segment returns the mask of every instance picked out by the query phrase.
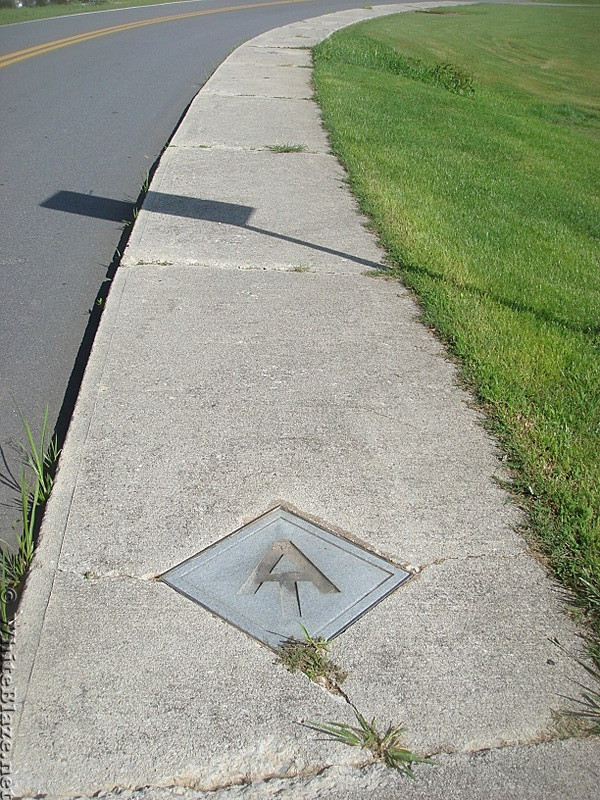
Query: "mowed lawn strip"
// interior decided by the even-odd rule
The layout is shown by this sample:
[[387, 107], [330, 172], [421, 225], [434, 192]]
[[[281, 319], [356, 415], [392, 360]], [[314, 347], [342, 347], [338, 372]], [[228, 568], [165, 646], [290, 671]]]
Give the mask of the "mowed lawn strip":
[[600, 47], [600, 6], [583, 7], [474, 6], [380, 18], [337, 33], [314, 49], [316, 93], [335, 153], [348, 170], [351, 185], [387, 251], [394, 274], [417, 293], [427, 323], [434, 326], [460, 361], [463, 377], [478, 394], [515, 471], [514, 487], [530, 510], [531, 530], [558, 575], [576, 592], [598, 636], [600, 632], [600, 77], [596, 62]]

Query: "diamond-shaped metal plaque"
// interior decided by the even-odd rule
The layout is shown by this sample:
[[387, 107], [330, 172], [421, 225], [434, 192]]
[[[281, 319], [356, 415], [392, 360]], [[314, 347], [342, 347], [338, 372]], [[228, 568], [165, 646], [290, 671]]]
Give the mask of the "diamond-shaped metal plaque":
[[312, 635], [330, 639], [340, 633], [406, 580], [411, 574], [348, 540], [280, 507], [267, 513], [165, 573], [161, 579], [177, 590], [274, 649], [290, 638], [303, 639], [302, 625]]

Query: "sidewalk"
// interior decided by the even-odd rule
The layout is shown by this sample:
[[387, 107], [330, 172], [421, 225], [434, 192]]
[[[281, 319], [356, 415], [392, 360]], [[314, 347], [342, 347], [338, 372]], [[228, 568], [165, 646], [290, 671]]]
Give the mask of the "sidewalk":
[[[596, 796], [600, 782], [600, 740], [558, 739], [552, 710], [565, 708], [586, 674], [549, 641], [556, 636], [571, 651], [580, 644], [556, 586], [516, 532], [522, 517], [494, 478], [506, 479], [496, 449], [440, 344], [418, 321], [418, 308], [400, 284], [375, 276], [384, 259], [349, 193], [342, 168], [330, 154], [311, 95], [310, 46], [350, 22], [417, 6], [401, 5], [341, 12], [270, 31], [238, 48], [206, 83], [164, 155], [114, 281], [66, 443], [16, 627], [14, 795], [23, 797], [224, 798], [489, 800], [584, 800]], [[366, 718], [406, 725], [408, 747], [433, 757], [437, 766], [415, 765], [416, 783], [368, 760], [368, 753], [323, 739], [301, 721], [355, 721], [349, 704], [302, 676], [288, 673], [268, 648], [157, 578], [280, 504], [411, 573], [411, 577], [334, 639], [330, 654], [349, 675], [343, 688]], [[298, 621], [310, 618], [311, 604], [324, 612], [361, 581], [341, 568], [333, 589], [298, 588]], [[249, 561], [245, 577], [274, 608], [288, 589]], [[235, 599], [244, 593], [228, 555], [213, 584], [232, 585]], [[300, 552], [306, 546], [292, 536], [294, 569], [313, 568]], [[303, 145], [303, 152], [272, 152], [274, 146]], [[326, 557], [318, 565], [325, 575], [336, 566]]]

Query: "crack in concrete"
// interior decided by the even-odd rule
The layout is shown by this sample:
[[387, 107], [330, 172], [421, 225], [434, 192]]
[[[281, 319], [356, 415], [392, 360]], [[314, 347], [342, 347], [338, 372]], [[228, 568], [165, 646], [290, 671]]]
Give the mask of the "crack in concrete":
[[[278, 773], [272, 771], [254, 779], [241, 779], [225, 781], [213, 784], [210, 788], [202, 788], [202, 779], [198, 776], [189, 775], [176, 778], [172, 776], [164, 780], [153, 783], [124, 786], [114, 786], [88, 793], [56, 796], [52, 800], [117, 800], [143, 800], [145, 793], [153, 791], [169, 792], [175, 795], [191, 795], [199, 800], [215, 796], [219, 792], [225, 792], [239, 788], [253, 787], [257, 789], [271, 781], [281, 781], [290, 785], [303, 780], [313, 781], [340, 770], [351, 770], [359, 777], [374, 767], [383, 766], [381, 762], [374, 759], [364, 759], [361, 763], [351, 764], [344, 762], [322, 766], [308, 767], [284, 774]], [[529, 740], [508, 741], [493, 747], [487, 746], [467, 750], [439, 749], [425, 754], [429, 758], [440, 756], [459, 757], [463, 756], [476, 758], [486, 753], [513, 748], [535, 747], [566, 738], [548, 730]], [[35, 796], [23, 796], [18, 800], [42, 800], [47, 794], [40, 794]]]
[[403, 568], [417, 575], [421, 573], [425, 570], [432, 567], [442, 565], [447, 562], [460, 561], [476, 560], [489, 558], [492, 559], [513, 560], [517, 558], [527, 557], [531, 557], [530, 553], [526, 548], [515, 553], [484, 553], [442, 557], [431, 561], [422, 563], [418, 565], [409, 564], [403, 565]]
[[[449, 556], [418, 564], [394, 562], [399, 567], [409, 572], [415, 577], [421, 574], [427, 569], [445, 564], [446, 562], [476, 560], [487, 558], [509, 560], [531, 556], [526, 549], [513, 554], [496, 554], [492, 553], [470, 554], [459, 556]], [[148, 582], [159, 582], [162, 572], [145, 573], [141, 575], [128, 573], [117, 569], [111, 569], [104, 572], [100, 572], [93, 570], [79, 570], [75, 568], [60, 567], [57, 571], [62, 574], [69, 575], [91, 581], [124, 579]], [[393, 560], [387, 553], [384, 557]]]
[[465, 749], [441, 748], [427, 754], [427, 757], [443, 755], [458, 756], [475, 756], [482, 753], [496, 751], [501, 751], [508, 748], [527, 747], [536, 747], [551, 742], [559, 740], [580, 738], [575, 735], [569, 736], [564, 735], [557, 729], [551, 730], [547, 729], [530, 738], [506, 740], [499, 744], [494, 746], [486, 745]]
[[62, 574], [74, 576], [89, 581], [123, 579], [150, 582], [158, 582], [162, 573], [149, 573], [142, 575], [134, 575], [114, 569], [103, 573], [90, 570], [81, 571], [76, 569], [71, 569], [60, 567], [57, 571]]
[[[153, 783], [124, 786], [118, 785], [88, 793], [68, 795], [53, 796], [53, 800], [91, 800], [115, 797], [127, 797], [153, 790], [160, 790], [177, 794], [182, 794], [182, 790], [197, 792], [200, 797], [235, 788], [260, 785], [274, 779], [291, 781], [297, 779], [316, 778], [339, 765], [326, 765], [317, 767], [299, 769], [292, 773], [284, 774], [271, 771], [253, 780], [243, 778], [216, 783], [210, 788], [200, 788], [202, 778], [190, 775], [178, 778], [171, 776], [167, 779]], [[18, 800], [41, 800], [49, 795], [39, 794], [34, 797], [28, 796], [22, 796]], [[359, 771], [370, 765], [372, 761], [366, 761], [356, 767]]]

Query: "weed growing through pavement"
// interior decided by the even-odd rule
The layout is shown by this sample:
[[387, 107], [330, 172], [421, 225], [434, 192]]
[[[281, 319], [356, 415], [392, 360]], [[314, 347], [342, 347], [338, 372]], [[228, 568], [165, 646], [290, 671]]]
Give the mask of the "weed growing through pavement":
[[25, 469], [21, 468], [20, 477], [21, 503], [21, 530], [16, 536], [16, 547], [8, 548], [0, 552], [0, 623], [2, 640], [6, 640], [10, 633], [10, 608], [16, 600], [33, 556], [36, 530], [40, 515], [52, 489], [54, 469], [60, 452], [55, 437], [47, 438], [48, 412], [46, 407], [39, 444], [36, 443], [29, 424], [19, 410], [28, 445], [21, 444], [24, 460], [24, 466], [29, 468], [33, 476], [33, 489], [28, 481]]
[[[55, 436], [47, 440], [48, 428], [48, 407], [44, 413], [39, 448], [36, 443], [29, 424], [20, 411], [18, 411], [27, 439], [27, 446], [21, 443], [20, 447], [26, 464], [33, 472], [35, 483], [35, 490], [38, 495], [38, 504], [46, 501], [50, 493], [53, 483], [53, 472], [59, 453]], [[22, 471], [21, 476], [21, 486], [23, 491], [24, 483], [24, 475]]]
[[123, 223], [124, 228], [132, 227], [138, 216], [140, 210], [140, 206], [135, 205], [132, 210], [132, 217], [130, 220], [126, 219], [121, 220], [122, 225]]
[[291, 638], [282, 644], [278, 653], [279, 660], [291, 673], [302, 672], [312, 681], [322, 686], [334, 694], [342, 694], [340, 687], [348, 675], [329, 658], [330, 641], [321, 637], [312, 637], [305, 628], [301, 626], [304, 633], [304, 640], [299, 640]]
[[18, 593], [33, 557], [36, 514], [39, 502], [39, 495], [38, 488], [30, 495], [27, 488], [23, 472], [21, 470], [21, 532], [16, 534], [16, 547], [0, 551], [0, 615], [1, 635], [3, 642], [10, 634], [10, 608], [17, 598]]
[[274, 153], [297, 153], [304, 152], [308, 149], [306, 145], [298, 144], [276, 144], [274, 145], [267, 145], [267, 149]]
[[335, 740], [350, 746], [355, 746], [371, 752], [375, 759], [398, 771], [403, 773], [414, 779], [415, 776], [411, 768], [413, 763], [421, 763], [432, 764], [432, 760], [408, 750], [402, 742], [402, 734], [407, 730], [400, 725], [395, 727], [390, 724], [383, 734], [379, 732], [374, 717], [370, 722], [353, 706], [358, 726], [354, 726], [344, 723], [331, 722], [327, 723], [309, 722], [308, 726], [319, 732], [324, 733]]
[[375, 759], [413, 778], [412, 764], [419, 763], [433, 764], [432, 760], [408, 750], [402, 742], [402, 734], [407, 730], [401, 726], [390, 725], [383, 733], [379, 732], [374, 718], [369, 722], [358, 710], [341, 686], [348, 675], [329, 658], [330, 641], [322, 637], [311, 636], [305, 627], [301, 625], [304, 635], [303, 641], [291, 638], [281, 645], [278, 652], [279, 662], [285, 665], [289, 672], [302, 672], [312, 681], [322, 686], [332, 693], [341, 696], [354, 711], [358, 726], [335, 722], [322, 723], [310, 721], [304, 725], [348, 746], [356, 746], [370, 751]]
[[[143, 179], [138, 198], [133, 205], [132, 210], [131, 219], [122, 219], [121, 222], [125, 229], [132, 227], [138, 216], [145, 198], [149, 190], [150, 184], [150, 173], [146, 172]], [[121, 256], [117, 249], [119, 257]]]

